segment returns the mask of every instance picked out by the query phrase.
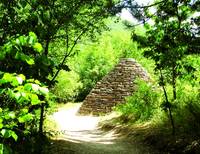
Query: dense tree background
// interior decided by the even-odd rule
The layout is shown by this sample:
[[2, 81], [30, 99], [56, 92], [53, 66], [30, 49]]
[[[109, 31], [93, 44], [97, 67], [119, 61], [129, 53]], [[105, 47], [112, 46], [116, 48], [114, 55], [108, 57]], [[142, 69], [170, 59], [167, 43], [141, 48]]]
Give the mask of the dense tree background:
[[[108, 73], [119, 60], [121, 58], [134, 58], [148, 71], [151, 77], [151, 82], [147, 83], [137, 80], [138, 89], [132, 96], [128, 97], [122, 105], [117, 106], [114, 110], [120, 113], [121, 116], [118, 122], [136, 124], [147, 124], [151, 127], [155, 126], [169, 130], [178, 139], [180, 135], [188, 139], [188, 142], [199, 139], [200, 119], [200, 92], [199, 88], [200, 80], [200, 60], [199, 56], [200, 50], [200, 2], [196, 0], [165, 0], [152, 2], [146, 5], [140, 5], [134, 0], [113, 1], [109, 0], [48, 0], [44, 1], [38, 0], [14, 0], [10, 1], [0, 0], [0, 36], [0, 152], [9, 153], [17, 151], [24, 153], [38, 153], [42, 151], [41, 146], [44, 142], [48, 132], [45, 132], [43, 123], [46, 115], [53, 108], [52, 105], [56, 103], [66, 103], [69, 101], [83, 101], [86, 96], [99, 80]], [[125, 8], [138, 22], [134, 23], [127, 20], [122, 22], [118, 13]], [[25, 145], [23, 150], [20, 146], [23, 143]]]

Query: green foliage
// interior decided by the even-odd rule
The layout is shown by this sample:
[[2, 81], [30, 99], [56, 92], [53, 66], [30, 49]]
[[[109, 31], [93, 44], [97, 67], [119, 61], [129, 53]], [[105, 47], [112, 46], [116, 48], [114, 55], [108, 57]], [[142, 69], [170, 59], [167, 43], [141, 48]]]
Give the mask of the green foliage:
[[[176, 78], [181, 74], [181, 68], [185, 66], [183, 63], [183, 58], [190, 54], [195, 54], [200, 52], [196, 45], [195, 40], [197, 41], [199, 39], [196, 34], [199, 30], [192, 30], [199, 24], [193, 21], [193, 15], [198, 12], [193, 8], [194, 2], [191, 6], [189, 1], [173, 1], [169, 0], [160, 4], [156, 8], [156, 15], [152, 16], [153, 24], [151, 25], [147, 23], [144, 26], [146, 30], [145, 36], [138, 37], [134, 32], [132, 38], [136, 41], [140, 42], [141, 46], [145, 49], [144, 55], [154, 60], [156, 65], [156, 70], [162, 70], [164, 77], [168, 83], [174, 85]], [[151, 13], [147, 10], [145, 15], [148, 17]]]
[[75, 58], [70, 58], [68, 64], [70, 67], [70, 69], [74, 71], [79, 77], [79, 79], [82, 85], [79, 89], [77, 100], [81, 101], [82, 100], [83, 100], [98, 81], [102, 79], [102, 77], [106, 75], [118, 61], [120, 57], [125, 57], [125, 53], [127, 55], [126, 51], [135, 50], [135, 45], [132, 45], [130, 38], [130, 32], [122, 29], [121, 30], [121, 27], [116, 28], [117, 24], [109, 23], [111, 28], [112, 27], [116, 26], [111, 31], [107, 31], [103, 33], [99, 36], [97, 36], [96, 40], [91, 40], [91, 38], [85, 38], [84, 43], [80, 44], [76, 48], [79, 52], [78, 54], [73, 57]]
[[52, 91], [57, 98], [59, 102], [61, 102], [74, 101], [78, 94], [78, 89], [82, 87], [82, 85], [79, 81], [79, 76], [73, 71], [67, 72], [63, 70], [64, 71], [61, 71], [57, 78], [57, 82], [58, 81], [53, 88]]
[[116, 107], [116, 110], [122, 113], [122, 116], [131, 118], [133, 118], [128, 120], [134, 121], [138, 121], [142, 122], [150, 120], [153, 116], [156, 110], [160, 104], [161, 99], [158, 89], [154, 89], [151, 84], [146, 83], [146, 82], [141, 80], [137, 80], [137, 90], [134, 92], [133, 92], [132, 96], [126, 98], [125, 104], [121, 104]]
[[0, 7], [1, 7], [0, 18], [1, 23], [3, 24], [1, 28], [1, 41], [0, 45], [4, 44], [6, 40], [13, 36], [17, 34], [21, 34], [21, 35], [25, 34], [29, 31], [35, 32], [41, 42], [45, 44], [57, 38], [58, 31], [63, 30], [72, 34], [76, 31], [77, 32], [86, 28], [89, 28], [86, 30], [91, 30], [91, 28], [97, 26], [97, 22], [98, 23], [102, 21], [98, 19], [101, 19], [108, 15], [107, 9], [113, 6], [115, 4], [111, 2], [109, 3], [103, 0], [98, 1], [76, 0], [63, 1], [59, 0], [46, 0], [45, 2], [38, 0], [31, 1], [17, 0], [13, 0], [12, 2], [8, 1], [2, 1]]
[[40, 118], [38, 114], [36, 114], [41, 104], [45, 104], [48, 102], [49, 98], [49, 94], [48, 89], [44, 86], [37, 80], [30, 79], [26, 79], [24, 75], [20, 74], [21, 75], [7, 73], [3, 73], [1, 74], [0, 83], [0, 99], [1, 103], [0, 108], [0, 136], [1, 142], [2, 140], [4, 144], [9, 143], [11, 137], [15, 141], [21, 140], [24, 136], [26, 136], [35, 130], [37, 130], [39, 118]]
[[192, 85], [189, 81], [185, 80], [182, 80], [178, 82], [177, 91], [177, 99], [175, 103], [176, 107], [175, 109], [174, 107], [175, 114], [174, 112], [175, 117], [174, 115], [177, 125], [177, 127], [181, 127], [184, 128], [183, 130], [188, 132], [189, 133], [188, 131], [194, 131], [198, 134], [199, 134], [200, 124], [199, 117], [200, 119], [200, 106], [199, 102], [200, 96], [199, 88], [199, 84], [198, 82], [195, 86], [194, 84]]
[[3, 144], [0, 144], [0, 154], [11, 154], [12, 152], [12, 150], [8, 147]]
[[[0, 56], [1, 59], [0, 64], [0, 103], [0, 145], [1, 149], [5, 154], [12, 146], [12, 150], [13, 150], [15, 143], [19, 143], [23, 140], [29, 138], [34, 132], [38, 132], [38, 127], [41, 122], [40, 110], [41, 106], [47, 107], [50, 99], [49, 91], [47, 87], [37, 79], [40, 79], [44, 81], [48, 80], [46, 76], [41, 76], [46, 73], [47, 75], [51, 72], [41, 72], [42, 68], [47, 68], [50, 66], [45, 63], [49, 61], [43, 57], [43, 49], [40, 43], [38, 43], [37, 36], [31, 31], [28, 36], [20, 36], [13, 38], [7, 43], [0, 47], [1, 51]], [[39, 67], [38, 65], [40, 61], [42, 63]]]
[[[96, 36], [98, 37], [92, 39], [87, 37], [74, 49], [79, 53], [73, 57], [69, 59], [68, 63], [67, 63], [72, 71], [72, 74], [76, 73], [79, 77], [79, 81], [83, 85], [79, 87], [78, 95], [77, 100], [82, 101], [99, 80], [109, 72], [119, 60], [121, 58], [134, 58], [146, 68], [149, 72], [153, 72], [152, 66], [154, 65], [152, 61], [147, 59], [142, 56], [142, 50], [138, 50], [137, 43], [132, 43], [130, 36], [131, 32], [129, 30], [125, 29], [123, 25], [119, 23], [114, 23], [113, 20], [115, 19], [110, 19], [106, 21], [109, 28], [110, 26], [110, 31], [106, 31], [101, 34]], [[63, 83], [64, 78], [58, 78], [58, 84], [62, 86], [60, 83]], [[59, 90], [54, 89], [57, 91]]]
[[[172, 108], [175, 102], [177, 103], [177, 79], [183, 77], [186, 72], [192, 74], [189, 76], [194, 76], [195, 71], [197, 67], [193, 67], [196, 65], [192, 65], [191, 61], [187, 61], [188, 57], [192, 55], [197, 55], [200, 53], [199, 46], [196, 42], [199, 42], [199, 29], [194, 28], [199, 26], [199, 18], [195, 14], [199, 12], [197, 8], [199, 4], [197, 1], [182, 1], [180, 0], [176, 1], [170, 0], [169, 0], [158, 3], [154, 14], [147, 8], [142, 11], [144, 11], [143, 20], [150, 18], [153, 20], [152, 24], [146, 23], [145, 22], [144, 26], [146, 30], [145, 36], [139, 36], [135, 33], [133, 33], [132, 37], [134, 41], [138, 41], [143, 49], [144, 47], [144, 56], [152, 59], [155, 63], [155, 70], [159, 75], [159, 85], [162, 87], [165, 100], [163, 100], [162, 107], [167, 110], [169, 115], [174, 134], [175, 130], [175, 126], [173, 120]], [[172, 99], [168, 98], [172, 95], [167, 92], [166, 87], [170, 85], [172, 87], [172, 91], [170, 91], [174, 97]]]
[[[79, 42], [84, 35], [90, 34], [91, 36], [95, 33], [100, 31], [105, 28], [104, 20], [101, 20], [107, 17], [112, 13], [109, 9], [115, 5], [117, 1], [93, 0], [70, 0], [66, 1], [60, 0], [46, 0], [45, 2], [40, 0], [29, 1], [19, 0], [14, 0], [10, 1], [2, 1], [0, 5], [0, 22], [3, 24], [0, 28], [0, 46], [2, 46], [13, 38], [15, 38], [19, 35], [26, 35], [30, 30], [36, 34], [41, 45], [37, 43], [31, 47], [37, 48], [37, 51], [42, 52], [42, 46], [44, 50], [41, 56], [36, 56], [34, 53], [34, 58], [25, 56], [26, 53], [17, 55], [18, 59], [26, 59], [26, 63], [32, 64], [33, 65], [25, 69], [25, 66], [15, 65], [21, 67], [15, 69], [13, 64], [10, 64], [10, 72], [14, 73], [14, 70], [23, 70], [23, 72], [15, 72], [18, 73], [23, 73], [28, 78], [35, 78], [50, 85], [53, 85], [58, 74], [61, 69], [67, 70], [68, 67], [64, 64], [66, 62], [66, 58], [74, 55], [74, 48]], [[48, 47], [52, 44], [56, 44], [58, 42], [62, 42], [62, 47], [58, 45], [58, 50], [53, 49]], [[29, 69], [33, 69], [29, 73], [25, 72]], [[59, 52], [63, 46], [63, 52]], [[53, 61], [48, 58], [53, 57]], [[13, 63], [17, 64], [17, 61], [13, 61]], [[57, 72], [53, 72], [53, 67], [56, 71]], [[25, 52], [29, 52], [26, 48]], [[47, 79], [51, 77], [51, 81]], [[5, 64], [4, 67], [5, 67], [9, 64]], [[23, 40], [19, 40], [18, 42]], [[29, 43], [31, 43], [31, 39]], [[0, 66], [2, 66], [1, 62]]]
[[23, 74], [28, 78], [34, 78], [47, 83], [49, 82], [48, 75], [53, 73], [53, 69], [54, 65], [53, 61], [43, 54], [43, 50], [42, 46], [38, 41], [37, 37], [34, 32], [29, 32], [29, 36], [19, 36], [15, 38], [13, 38], [8, 42], [2, 46], [0, 48], [1, 52], [0, 57], [0, 71], [14, 73]]

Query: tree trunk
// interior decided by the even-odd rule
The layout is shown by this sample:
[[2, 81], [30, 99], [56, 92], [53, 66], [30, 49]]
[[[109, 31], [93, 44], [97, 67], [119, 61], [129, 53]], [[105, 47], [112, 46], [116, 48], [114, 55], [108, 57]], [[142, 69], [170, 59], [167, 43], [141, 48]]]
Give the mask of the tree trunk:
[[43, 103], [41, 105], [40, 117], [39, 128], [39, 133], [42, 137], [43, 133], [43, 129], [44, 115], [44, 109], [45, 107]]
[[167, 108], [169, 116], [170, 122], [171, 122], [172, 130], [172, 135], [175, 135], [175, 127], [173, 118], [172, 113], [170, 102], [169, 103], [168, 97], [164, 84], [164, 80], [163, 75], [161, 69], [160, 72], [160, 78], [161, 82], [162, 86], [161, 84], [164, 94], [167, 105]]
[[173, 93], [173, 100], [176, 100], [177, 96], [176, 91], [176, 69], [177, 68], [173, 67], [172, 74], [172, 79]]
[[48, 37], [46, 40], [46, 42], [44, 54], [47, 56], [48, 55], [48, 51], [50, 40]]

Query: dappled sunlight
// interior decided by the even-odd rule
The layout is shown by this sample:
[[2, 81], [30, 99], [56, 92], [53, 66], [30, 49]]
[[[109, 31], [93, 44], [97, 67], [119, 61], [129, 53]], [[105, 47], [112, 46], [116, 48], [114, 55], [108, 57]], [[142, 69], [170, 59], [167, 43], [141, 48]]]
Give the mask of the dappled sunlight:
[[100, 121], [101, 117], [85, 116], [77, 116], [76, 114], [80, 106], [76, 105], [78, 106], [68, 109], [62, 109], [57, 112], [53, 114], [53, 118], [56, 122], [58, 126], [58, 128], [61, 133], [62, 134], [58, 136], [57, 139], [61, 139], [77, 143], [82, 142], [89, 142], [105, 144], [113, 144], [114, 141], [118, 136], [114, 131], [104, 132], [98, 129], [98, 124]]
[[115, 117], [119, 116], [119, 114], [115, 113], [102, 117], [87, 116], [80, 116], [76, 115], [77, 111], [78, 111], [81, 104], [75, 104], [73, 105], [67, 104], [59, 108], [57, 112], [52, 115], [51, 117], [55, 122], [57, 126], [56, 129], [60, 133], [51, 140], [51, 145], [47, 148], [48, 154], [62, 153], [91, 154], [119, 154], [117, 153], [124, 154], [150, 154], [152, 153], [157, 154], [154, 152], [150, 152], [153, 150], [148, 147], [143, 145], [137, 144], [132, 140], [130, 140], [118, 132], [118, 134], [116, 129], [112, 129], [105, 131], [101, 129], [100, 122], [111, 119]]

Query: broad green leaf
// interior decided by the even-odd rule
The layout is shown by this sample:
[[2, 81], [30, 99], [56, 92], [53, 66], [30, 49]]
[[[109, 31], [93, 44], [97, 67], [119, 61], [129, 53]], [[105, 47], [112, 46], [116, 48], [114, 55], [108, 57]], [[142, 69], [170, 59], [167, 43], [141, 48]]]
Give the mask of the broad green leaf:
[[20, 41], [17, 37], [16, 42], [17, 43], [15, 44], [20, 45]]
[[15, 112], [9, 112], [8, 115], [11, 119], [13, 119], [17, 116], [15, 116]]
[[33, 32], [29, 32], [28, 43], [32, 45], [37, 41], [37, 37], [35, 33]]
[[15, 97], [14, 93], [12, 89], [8, 89], [7, 92], [7, 93], [11, 98]]
[[36, 94], [32, 94], [30, 95], [31, 99], [31, 103], [32, 105], [36, 105], [40, 103], [40, 101], [37, 95]]
[[30, 65], [31, 65], [35, 64], [34, 59], [29, 57], [29, 58], [26, 59], [26, 62]]
[[21, 74], [17, 76], [17, 81], [18, 79], [19, 84], [22, 84], [25, 79], [26, 79], [24, 75], [22, 74]]
[[12, 51], [13, 47], [12, 43], [10, 42], [6, 44], [5, 44], [3, 48], [3, 49], [6, 53], [10, 53]]
[[21, 52], [17, 51], [15, 57], [15, 59], [20, 59], [21, 58], [20, 53]]
[[39, 80], [35, 80], [34, 82], [39, 85], [41, 84]]
[[2, 129], [1, 133], [4, 138], [7, 138], [12, 137], [15, 141], [19, 138], [18, 137], [14, 131], [5, 129]]
[[24, 90], [29, 91], [33, 90], [32, 89], [32, 84], [30, 83], [28, 83], [24, 85]]
[[17, 78], [16, 76], [16, 78], [18, 82], [18, 84], [22, 85], [21, 84], [23, 83], [23, 79], [22, 78], [18, 76]]
[[6, 129], [2, 129], [1, 132], [2, 136], [5, 138], [9, 138], [11, 136], [10, 131]]
[[29, 113], [27, 113], [27, 114], [19, 117], [18, 120], [20, 123], [23, 123], [31, 121], [33, 119], [33, 115]]
[[19, 100], [21, 96], [21, 93], [19, 92], [15, 93], [14, 92], [14, 96], [16, 100]]
[[2, 79], [6, 81], [7, 82], [11, 82], [13, 78], [13, 75], [9, 73], [6, 73], [4, 74]]
[[24, 108], [25, 109], [21, 109], [20, 111], [23, 115], [24, 114], [28, 113], [28, 109]]
[[12, 79], [14, 80], [11, 81], [11, 85], [15, 87], [19, 85], [19, 83], [16, 77]]
[[15, 59], [18, 59], [23, 61], [29, 64], [29, 65], [33, 65], [35, 63], [33, 58], [29, 57], [31, 56], [25, 55], [25, 54], [21, 52], [17, 52], [15, 56]]
[[22, 46], [24, 46], [26, 44], [26, 40], [24, 36], [21, 36], [18, 38]]
[[16, 142], [18, 138], [18, 137], [16, 133], [13, 131], [11, 132], [10, 132], [12, 137]]
[[7, 83], [8, 81], [4, 79], [0, 79], [0, 85]]
[[33, 32], [29, 32], [29, 36], [33, 37], [36, 41], [37, 37], [35, 33]]
[[27, 97], [20, 97], [18, 101], [16, 102], [21, 105], [23, 104], [24, 105], [28, 105], [30, 103], [30, 99]]
[[33, 47], [37, 52], [41, 53], [43, 49], [42, 45], [39, 43], [35, 43]]

